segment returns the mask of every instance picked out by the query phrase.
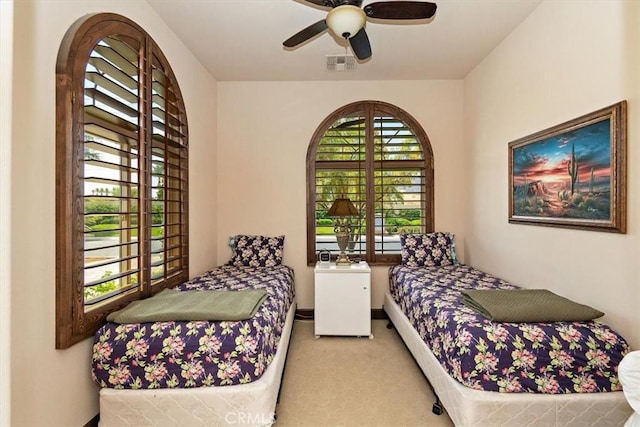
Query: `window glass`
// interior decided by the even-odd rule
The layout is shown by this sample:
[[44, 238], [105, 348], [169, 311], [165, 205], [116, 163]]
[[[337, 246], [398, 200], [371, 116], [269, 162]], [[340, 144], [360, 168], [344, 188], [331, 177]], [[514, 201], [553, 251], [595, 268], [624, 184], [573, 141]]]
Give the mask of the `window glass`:
[[308, 182], [308, 196], [314, 203], [308, 213], [308, 264], [314, 264], [318, 250], [329, 249], [335, 256], [339, 251], [334, 231], [335, 219], [328, 217], [327, 213], [335, 198], [345, 197], [351, 200], [359, 214], [349, 219], [352, 228], [346, 253], [352, 258], [361, 258], [373, 263], [389, 264], [400, 261], [400, 233], [423, 232], [433, 230], [433, 174], [431, 148], [426, 135], [417, 122], [406, 113], [393, 105], [371, 101], [367, 101], [346, 106], [329, 116], [318, 129], [311, 142], [308, 169], [312, 171], [313, 182]]

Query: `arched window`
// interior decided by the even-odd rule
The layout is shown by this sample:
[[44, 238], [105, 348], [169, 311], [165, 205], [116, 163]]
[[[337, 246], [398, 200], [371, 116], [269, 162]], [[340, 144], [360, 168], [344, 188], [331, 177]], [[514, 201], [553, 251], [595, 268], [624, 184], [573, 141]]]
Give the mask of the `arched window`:
[[314, 265], [319, 249], [330, 249], [334, 257], [339, 252], [334, 231], [334, 219], [327, 214], [335, 198], [349, 198], [357, 210], [357, 215], [349, 219], [351, 223], [347, 252], [350, 258], [360, 258], [372, 264], [391, 264], [400, 262], [400, 234], [404, 232], [418, 232], [433, 231], [434, 224], [433, 185], [433, 154], [427, 135], [415, 119], [398, 107], [378, 101], [363, 101], [347, 105], [335, 111], [324, 120], [313, 135], [307, 154], [307, 265]]
[[56, 215], [57, 241], [56, 348], [65, 348], [93, 334], [111, 312], [134, 300], [148, 297], [188, 278], [188, 180], [187, 119], [181, 93], [168, 61], [152, 38], [139, 26], [125, 17], [113, 14], [94, 14], [82, 18], [69, 29], [60, 47], [57, 64], [56, 136], [57, 150]]

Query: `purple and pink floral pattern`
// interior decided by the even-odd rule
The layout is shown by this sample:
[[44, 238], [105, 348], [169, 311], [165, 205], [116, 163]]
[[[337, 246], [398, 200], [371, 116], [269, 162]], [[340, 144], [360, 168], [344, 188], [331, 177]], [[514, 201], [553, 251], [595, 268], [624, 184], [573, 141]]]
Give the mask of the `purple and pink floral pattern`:
[[597, 321], [578, 322], [528, 323], [503, 323], [490, 321], [462, 303], [461, 291], [471, 289], [516, 289], [516, 286], [466, 265], [460, 264], [455, 266], [414, 268], [401, 265], [390, 268], [389, 273], [391, 295], [445, 370], [456, 380], [470, 388], [489, 391], [517, 393], [522, 392], [555, 394], [605, 392], [622, 390], [617, 373], [619, 363], [630, 348], [623, 338], [607, 326]]
[[423, 234], [401, 234], [400, 238], [401, 244], [401, 260], [402, 264], [410, 267], [427, 266], [445, 266], [458, 264], [455, 251], [454, 237], [451, 233], [437, 232]]
[[287, 313], [294, 299], [294, 274], [290, 267], [281, 265], [269, 268], [241, 267], [225, 265], [176, 287], [176, 290], [227, 290], [266, 289], [269, 294], [252, 319], [240, 321], [215, 321], [164, 322], [133, 324], [108, 323], [95, 333], [92, 361], [92, 378], [101, 387], [124, 389], [185, 388], [232, 385], [248, 383], [260, 378], [275, 355], [285, 322]]
[[235, 240], [234, 255], [228, 263], [235, 266], [270, 267], [281, 265], [283, 256], [284, 241], [285, 237], [284, 235], [273, 237], [245, 235], [236, 235]]

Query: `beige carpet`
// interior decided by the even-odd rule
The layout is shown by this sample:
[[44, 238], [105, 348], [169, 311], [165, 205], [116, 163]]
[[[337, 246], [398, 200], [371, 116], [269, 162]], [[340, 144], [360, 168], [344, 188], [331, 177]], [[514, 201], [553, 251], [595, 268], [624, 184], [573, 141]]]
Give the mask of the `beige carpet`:
[[422, 426], [447, 427], [454, 426], [447, 414], [437, 416], [432, 413], [432, 405], [435, 400], [426, 380], [396, 331], [386, 329], [386, 320], [374, 320], [372, 324], [374, 339], [350, 337], [314, 337], [312, 321], [295, 321], [277, 412], [276, 427], [367, 426]]

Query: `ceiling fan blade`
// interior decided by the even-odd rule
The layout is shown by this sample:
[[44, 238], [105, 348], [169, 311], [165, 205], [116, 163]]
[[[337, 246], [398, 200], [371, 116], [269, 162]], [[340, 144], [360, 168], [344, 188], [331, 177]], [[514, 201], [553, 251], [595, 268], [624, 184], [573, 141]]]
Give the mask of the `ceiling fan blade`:
[[283, 44], [286, 47], [294, 47], [306, 41], [328, 29], [328, 27], [325, 20], [323, 19], [305, 28], [286, 40]]
[[364, 28], [361, 28], [356, 35], [349, 39], [352, 49], [355, 55], [358, 59], [363, 60], [368, 58], [372, 55], [370, 42], [366, 32]]
[[368, 17], [380, 19], [401, 20], [426, 19], [430, 18], [435, 14], [437, 7], [435, 3], [416, 1], [383, 1], [371, 3], [364, 7], [364, 11]]
[[336, 6], [335, 5], [333, 0], [305, 0], [306, 2], [314, 4], [320, 6], [324, 7], [328, 7], [332, 8]]

